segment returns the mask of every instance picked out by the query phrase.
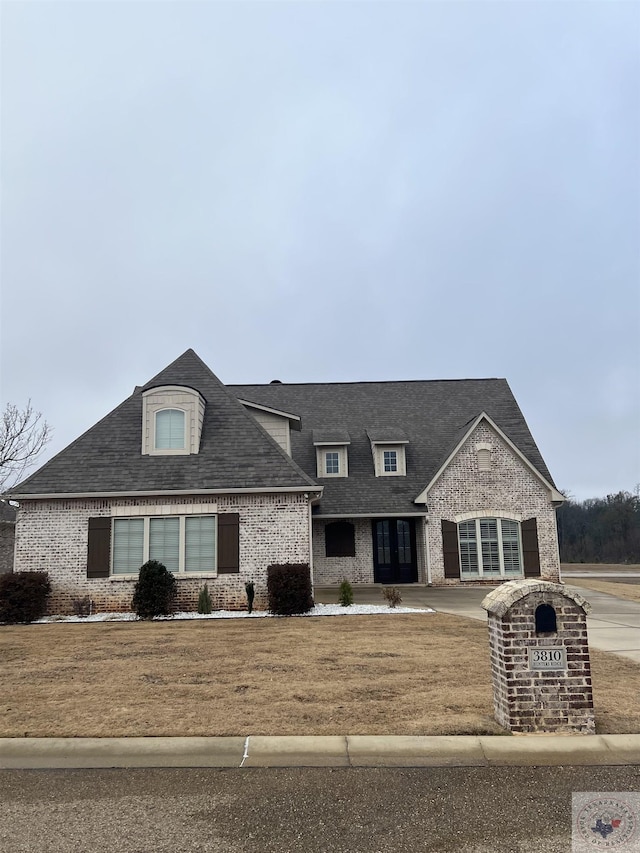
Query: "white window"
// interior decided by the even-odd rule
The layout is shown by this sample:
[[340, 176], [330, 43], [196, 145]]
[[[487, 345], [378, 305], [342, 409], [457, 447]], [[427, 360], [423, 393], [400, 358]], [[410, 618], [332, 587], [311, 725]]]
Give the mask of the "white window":
[[142, 432], [141, 453], [147, 455], [182, 455], [195, 454], [199, 452], [204, 418], [205, 404], [204, 398], [194, 389], [183, 386], [161, 386], [142, 392]]
[[521, 576], [522, 572], [522, 554], [519, 523], [510, 519], [488, 518], [478, 518], [458, 523], [458, 532], [461, 575], [462, 579]]
[[317, 462], [317, 476], [320, 478], [337, 477], [348, 477], [348, 465], [347, 446], [343, 445], [336, 445], [332, 446], [316, 446]]
[[374, 463], [376, 476], [402, 476], [406, 475], [405, 444], [399, 444], [394, 445], [386, 444], [376, 444], [374, 447]]
[[217, 560], [216, 539], [216, 516], [212, 515], [175, 516], [124, 518], [114, 518], [112, 534], [112, 574], [137, 574], [141, 566], [149, 560], [156, 560], [162, 563], [175, 574], [186, 573], [215, 573]]
[[325, 474], [332, 475], [336, 475], [340, 473], [340, 468], [339, 464], [340, 454], [336, 451], [329, 451], [324, 453], [325, 463]]
[[397, 450], [383, 450], [383, 469], [385, 473], [397, 473], [398, 469]]
[[155, 441], [154, 446], [156, 450], [185, 450], [185, 412], [178, 409], [164, 409], [156, 412], [155, 417]]

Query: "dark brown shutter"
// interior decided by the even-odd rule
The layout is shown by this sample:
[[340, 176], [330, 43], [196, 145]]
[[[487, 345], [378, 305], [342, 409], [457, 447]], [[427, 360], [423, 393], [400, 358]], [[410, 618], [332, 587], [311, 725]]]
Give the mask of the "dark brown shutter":
[[454, 522], [442, 520], [441, 524], [442, 528], [442, 532], [444, 563], [444, 572], [445, 578], [460, 579], [460, 571], [457, 524]]
[[218, 573], [235, 573], [239, 572], [239, 514], [235, 513], [227, 513], [218, 515]]
[[104, 578], [109, 576], [110, 560], [111, 517], [97, 517], [88, 519], [88, 539], [87, 572], [87, 578]]
[[523, 552], [523, 565], [525, 577], [539, 577], [541, 573], [540, 565], [536, 517], [521, 522], [521, 529]]
[[325, 553], [326, 557], [355, 557], [355, 530], [354, 525], [348, 522], [337, 521], [327, 524], [325, 528]]

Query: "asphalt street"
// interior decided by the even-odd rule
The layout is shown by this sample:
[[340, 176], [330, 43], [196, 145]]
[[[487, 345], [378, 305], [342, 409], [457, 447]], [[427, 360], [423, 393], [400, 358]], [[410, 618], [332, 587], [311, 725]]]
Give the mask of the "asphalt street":
[[639, 791], [640, 767], [458, 768], [385, 768], [207, 769], [193, 770], [179, 769], [0, 771], [0, 849], [5, 853], [167, 853], [199, 851], [210, 853], [424, 853], [571, 853], [571, 791]]

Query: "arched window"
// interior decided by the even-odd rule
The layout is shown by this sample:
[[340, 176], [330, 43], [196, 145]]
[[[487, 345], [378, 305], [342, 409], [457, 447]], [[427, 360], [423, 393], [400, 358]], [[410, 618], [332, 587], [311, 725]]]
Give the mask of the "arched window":
[[155, 413], [155, 450], [181, 450], [185, 448], [185, 412], [178, 409], [163, 409]]

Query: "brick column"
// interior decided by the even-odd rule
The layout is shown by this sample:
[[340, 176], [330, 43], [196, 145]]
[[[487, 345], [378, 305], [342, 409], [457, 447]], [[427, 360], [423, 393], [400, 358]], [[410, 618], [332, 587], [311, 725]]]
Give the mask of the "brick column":
[[595, 733], [595, 728], [586, 617], [591, 605], [579, 595], [567, 591], [562, 585], [538, 580], [517, 580], [503, 584], [486, 596], [482, 604], [488, 613], [489, 636], [495, 717], [499, 724], [514, 732], [554, 732]]

